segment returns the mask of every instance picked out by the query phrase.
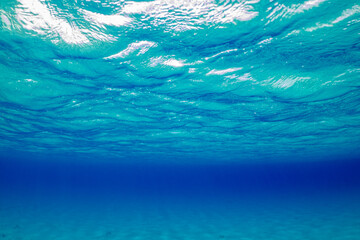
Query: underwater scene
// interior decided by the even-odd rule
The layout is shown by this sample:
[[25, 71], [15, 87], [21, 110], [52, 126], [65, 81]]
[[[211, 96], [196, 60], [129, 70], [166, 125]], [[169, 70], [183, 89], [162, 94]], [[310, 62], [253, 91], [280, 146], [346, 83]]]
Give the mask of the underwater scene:
[[0, 0], [0, 240], [277, 240], [360, 240], [360, 1], [349, 0], [133, 0]]

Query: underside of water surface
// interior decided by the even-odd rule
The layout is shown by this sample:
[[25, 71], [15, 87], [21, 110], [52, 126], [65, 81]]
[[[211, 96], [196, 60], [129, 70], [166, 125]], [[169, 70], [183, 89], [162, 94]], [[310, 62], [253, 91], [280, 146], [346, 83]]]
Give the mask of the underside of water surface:
[[298, 1], [212, 1], [208, 0], [182, 1], [62, 1], [20, 0], [1, 2], [0, 75], [1, 138], [0, 145], [2, 152], [60, 155], [67, 153], [112, 158], [128, 161], [134, 158], [171, 161], [264, 161], [280, 159], [326, 159], [336, 157], [359, 157], [360, 138], [359, 23], [360, 5], [355, 1], [330, 1], [320, 0]]
[[124, 0], [0, 0], [0, 240], [83, 240], [87, 239], [130, 240], [214, 240], [218, 239], [247, 240], [360, 240], [360, 3], [355, 0], [181, 0], [128, 1]]

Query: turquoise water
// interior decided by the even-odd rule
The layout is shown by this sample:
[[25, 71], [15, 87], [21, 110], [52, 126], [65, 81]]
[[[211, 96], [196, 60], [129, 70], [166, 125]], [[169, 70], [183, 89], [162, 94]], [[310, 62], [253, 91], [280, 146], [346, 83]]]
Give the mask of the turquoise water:
[[321, 0], [299, 1], [98, 1], [58, 1], [22, 0], [18, 1], [1, 1], [1, 136], [1, 152], [62, 155], [66, 152], [84, 157], [88, 155], [106, 158], [159, 160], [188, 162], [199, 161], [239, 161], [273, 159], [322, 159], [359, 156], [360, 134], [359, 129], [359, 4], [355, 1], [329, 1]]
[[360, 3], [354, 0], [251, 0], [247, 1], [185, 0], [122, 1], [102, 0], [0, 0], [0, 239], [32, 240], [43, 239], [210, 239], [265, 240], [273, 239], [356, 240], [360, 238]]

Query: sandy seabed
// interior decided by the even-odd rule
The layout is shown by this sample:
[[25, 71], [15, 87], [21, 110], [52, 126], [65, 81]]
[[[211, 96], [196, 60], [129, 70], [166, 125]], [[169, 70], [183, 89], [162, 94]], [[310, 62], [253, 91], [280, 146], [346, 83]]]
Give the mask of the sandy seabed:
[[34, 240], [43, 239], [70, 240], [99, 239], [153, 240], [178, 239], [209, 240], [222, 239], [255, 240], [263, 239], [270, 240], [308, 239], [321, 240], [360, 240], [360, 211], [359, 196], [350, 194], [342, 195], [303, 197], [299, 196], [292, 196], [257, 198], [211, 196], [191, 199], [191, 196], [131, 196], [79, 196], [50, 195], [26, 196], [18, 194], [2, 194], [0, 209], [0, 240]]

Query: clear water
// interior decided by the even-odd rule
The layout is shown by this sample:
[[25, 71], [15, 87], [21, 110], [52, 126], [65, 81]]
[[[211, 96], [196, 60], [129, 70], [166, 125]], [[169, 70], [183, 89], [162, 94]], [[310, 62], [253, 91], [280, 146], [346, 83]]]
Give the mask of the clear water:
[[108, 0], [0, 0], [0, 239], [273, 239], [360, 239], [360, 162], [360, 5], [357, 1], [313, 0], [304, 1], [280, 0], [223, 1], [197, 0], [112, 1]]

